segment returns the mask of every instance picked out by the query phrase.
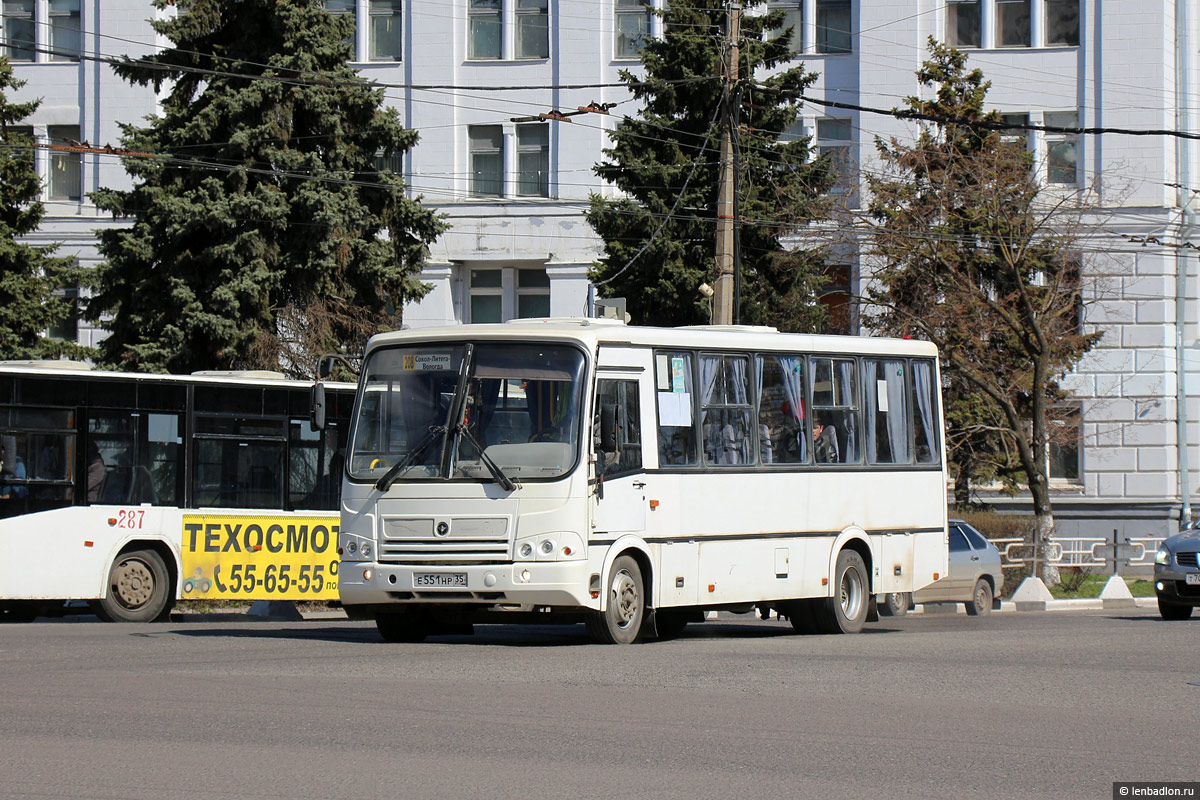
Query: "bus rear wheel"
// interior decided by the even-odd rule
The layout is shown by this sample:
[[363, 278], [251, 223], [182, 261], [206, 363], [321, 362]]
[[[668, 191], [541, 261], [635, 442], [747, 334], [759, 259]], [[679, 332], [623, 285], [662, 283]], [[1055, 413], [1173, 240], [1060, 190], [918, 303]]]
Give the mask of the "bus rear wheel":
[[590, 613], [586, 620], [587, 631], [599, 643], [614, 644], [631, 644], [639, 638], [645, 614], [645, 590], [640, 567], [635, 559], [628, 555], [618, 557], [614, 562], [610, 571], [606, 607], [604, 611]]
[[170, 574], [161, 556], [153, 550], [136, 550], [120, 554], [113, 563], [110, 569], [106, 595], [98, 601], [96, 612], [103, 620], [117, 622], [150, 622], [168, 619], [171, 603]]
[[847, 633], [857, 633], [863, 628], [869, 605], [869, 585], [865, 565], [861, 556], [856, 551], [845, 549], [838, 554], [835, 573], [835, 594], [831, 597], [818, 600], [814, 609], [814, 616], [821, 631], [828, 634]]

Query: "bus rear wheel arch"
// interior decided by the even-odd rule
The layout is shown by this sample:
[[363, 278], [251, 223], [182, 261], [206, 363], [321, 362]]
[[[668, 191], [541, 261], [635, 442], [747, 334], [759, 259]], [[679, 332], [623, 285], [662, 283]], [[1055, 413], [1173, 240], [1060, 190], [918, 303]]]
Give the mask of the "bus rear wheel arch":
[[121, 622], [150, 622], [167, 620], [172, 606], [174, 582], [166, 561], [157, 550], [150, 548], [125, 550], [115, 558], [109, 570], [105, 596], [95, 603], [96, 614], [106, 621]]

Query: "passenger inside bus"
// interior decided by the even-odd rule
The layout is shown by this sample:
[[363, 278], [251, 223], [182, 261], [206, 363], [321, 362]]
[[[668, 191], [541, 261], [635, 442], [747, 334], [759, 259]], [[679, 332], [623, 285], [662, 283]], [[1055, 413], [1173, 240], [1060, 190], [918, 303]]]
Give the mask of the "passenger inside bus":
[[836, 427], [819, 416], [814, 421], [813, 433], [814, 439], [814, 455], [817, 462], [822, 463], [836, 463], [840, 461]]
[[[18, 455], [11, 456], [14, 460], [11, 465], [6, 461], [0, 461], [0, 479], [7, 478], [24, 481], [27, 475], [23, 459]], [[0, 499], [25, 499], [28, 494], [28, 487], [22, 483], [21, 484], [0, 485]]]
[[104, 460], [96, 443], [92, 440], [89, 444], [89, 454], [87, 470], [87, 503], [94, 503], [99, 500], [106, 473], [106, 466]]

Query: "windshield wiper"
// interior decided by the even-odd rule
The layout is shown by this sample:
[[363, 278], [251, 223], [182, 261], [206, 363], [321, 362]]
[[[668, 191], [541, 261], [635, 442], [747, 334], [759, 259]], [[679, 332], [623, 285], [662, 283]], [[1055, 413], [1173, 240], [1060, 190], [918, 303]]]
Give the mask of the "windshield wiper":
[[507, 491], [511, 492], [516, 488], [515, 484], [491, 458], [485, 453], [484, 449], [465, 424], [459, 424], [455, 430], [474, 446], [480, 455], [480, 459], [500, 486]]
[[445, 435], [447, 431], [446, 426], [431, 426], [427, 435], [421, 442], [402, 459], [394, 465], [376, 482], [375, 487], [378, 491], [383, 492], [387, 491], [401, 472], [417, 460], [422, 457], [439, 435]]

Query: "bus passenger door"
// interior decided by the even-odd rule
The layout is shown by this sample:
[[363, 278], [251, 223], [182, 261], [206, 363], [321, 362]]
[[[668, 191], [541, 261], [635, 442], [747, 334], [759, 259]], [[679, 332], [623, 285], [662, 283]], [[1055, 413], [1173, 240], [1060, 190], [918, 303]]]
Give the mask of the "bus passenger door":
[[638, 378], [629, 374], [606, 374], [602, 371], [597, 380], [596, 416], [593, 422], [593, 453], [595, 457], [595, 472], [592, 496], [592, 529], [595, 534], [641, 533], [645, 530], [647, 502], [642, 445], [642, 422], [640, 412], [640, 398], [643, 393]]

